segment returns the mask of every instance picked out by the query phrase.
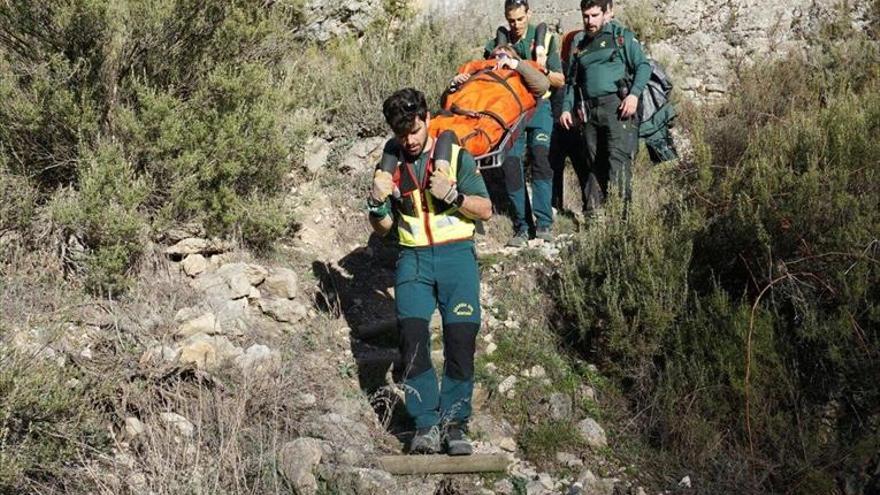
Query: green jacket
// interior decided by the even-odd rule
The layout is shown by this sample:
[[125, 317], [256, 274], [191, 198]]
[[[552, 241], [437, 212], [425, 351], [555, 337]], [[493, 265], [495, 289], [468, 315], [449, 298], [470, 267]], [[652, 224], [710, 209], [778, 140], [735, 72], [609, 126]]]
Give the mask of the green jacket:
[[639, 42], [635, 38], [633, 33], [616, 22], [605, 23], [601, 31], [591, 38], [584, 35], [574, 40], [575, 48], [568, 63], [569, 69], [566, 79], [566, 90], [562, 110], [571, 112], [574, 105], [576, 89], [580, 89], [585, 98], [594, 98], [616, 93], [618, 89], [618, 81], [632, 81], [629, 85], [629, 94], [640, 96], [651, 75], [651, 68]]
[[[535, 44], [536, 26], [529, 23], [525, 36], [512, 45], [519, 57], [525, 60], [534, 60], [533, 51]], [[556, 36], [549, 36], [550, 40], [547, 50], [547, 59], [546, 66], [548, 70], [555, 72], [562, 72], [562, 65], [559, 52], [558, 40]], [[485, 43], [484, 52], [484, 58], [488, 58], [492, 51], [496, 46], [496, 41], [493, 37]]]

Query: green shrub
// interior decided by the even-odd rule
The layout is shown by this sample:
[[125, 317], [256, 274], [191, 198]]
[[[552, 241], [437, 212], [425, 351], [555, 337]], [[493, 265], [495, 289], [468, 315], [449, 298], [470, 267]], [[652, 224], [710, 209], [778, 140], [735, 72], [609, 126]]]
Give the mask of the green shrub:
[[616, 17], [622, 24], [633, 31], [638, 39], [643, 43], [648, 43], [660, 41], [670, 36], [671, 31], [656, 3], [650, 0], [637, 0], [634, 2], [629, 2], [622, 4], [617, 8]]
[[275, 205], [294, 151], [305, 139], [304, 133], [287, 129], [294, 104], [284, 83], [284, 65], [293, 49], [293, 30], [302, 17], [299, 2], [199, 2], [188, 0], [123, 1], [81, 0], [32, 3], [13, 2], [0, 5], [0, 94], [0, 141], [5, 170], [29, 179], [42, 193], [31, 201], [31, 208], [50, 203], [64, 238], [75, 233], [88, 254], [88, 262], [81, 263], [93, 288], [118, 290], [124, 287], [124, 275], [137, 260], [144, 235], [177, 222], [202, 221], [214, 235], [254, 234], [254, 245], [267, 246], [267, 236], [284, 235], [291, 221], [280, 221], [277, 211], [258, 211], [266, 205]]
[[40, 358], [4, 349], [0, 367], [0, 493], [21, 493], [32, 491], [35, 483], [52, 483], [58, 486], [71, 488], [72, 483], [66, 471], [87, 453], [90, 457], [96, 452], [108, 453], [111, 445], [103, 419], [95, 405], [99, 387], [68, 367], [61, 367]]
[[[13, 2], [0, 5], [0, 111], [0, 152], [11, 174], [27, 178], [41, 193], [31, 202], [35, 208], [51, 202], [55, 213], [70, 208], [70, 215], [55, 216], [65, 237], [75, 230], [90, 257], [79, 267], [88, 270], [91, 287], [122, 289], [125, 275], [140, 254], [131, 241], [178, 223], [202, 222], [210, 235], [241, 236], [244, 242], [263, 249], [290, 230], [293, 221], [279, 207], [288, 171], [301, 160], [305, 142], [326, 123], [335, 135], [349, 139], [386, 132], [379, 108], [383, 99], [396, 89], [409, 85], [422, 88], [434, 102], [458, 65], [468, 58], [466, 49], [476, 44], [471, 30], [415, 22], [405, 3], [392, 1], [383, 4], [389, 16], [375, 23], [361, 39], [343, 38], [322, 46], [295, 39], [302, 18], [302, 1], [275, 2], [155, 0], [149, 2], [93, 0], [55, 1], [37, 3]], [[110, 143], [130, 168], [130, 177], [146, 185], [140, 204], [97, 207], [100, 199], [86, 189], [86, 182], [104, 173], [86, 165]], [[108, 211], [124, 210], [123, 218], [100, 230]]]
[[31, 222], [35, 213], [36, 199], [35, 191], [26, 177], [13, 173], [7, 166], [3, 155], [0, 155], [0, 237], [5, 232], [14, 230], [21, 231], [27, 229]]
[[531, 460], [538, 463], [553, 462], [557, 453], [581, 450], [585, 445], [575, 424], [570, 421], [555, 421], [551, 420], [526, 427], [519, 437], [518, 444], [522, 446], [525, 455]]
[[344, 38], [332, 41], [326, 46], [316, 46], [305, 52], [296, 63], [296, 69], [303, 79], [298, 86], [303, 90], [299, 96], [322, 109], [328, 116], [334, 135], [347, 137], [383, 135], [388, 132], [381, 111], [381, 105], [385, 98], [398, 89], [405, 87], [414, 87], [426, 93], [431, 111], [439, 107], [439, 97], [460, 65], [471, 58], [483, 56], [478, 52], [474, 52], [473, 47], [480, 45], [480, 31], [468, 28], [472, 23], [465, 21], [457, 25], [434, 23], [406, 22], [399, 28], [393, 28], [390, 23], [379, 23], [361, 39]]
[[117, 145], [101, 143], [93, 155], [84, 153], [84, 161], [79, 167], [79, 189], [70, 189], [56, 196], [50, 207], [54, 220], [60, 227], [65, 239], [73, 237], [86, 248], [85, 257], [78, 268], [85, 269], [87, 286], [98, 292], [118, 293], [127, 287], [128, 281], [125, 275], [132, 263], [142, 251], [147, 227], [147, 218], [139, 211], [152, 190], [152, 185], [136, 174], [134, 168]]
[[[880, 239], [879, 183], [880, 77], [877, 46], [855, 37], [807, 58], [793, 57], [775, 64], [761, 64], [742, 74], [729, 102], [701, 115], [684, 116], [695, 150], [692, 162], [684, 163], [668, 178], [679, 181], [640, 194], [651, 196], [651, 201], [634, 200], [625, 219], [614, 202], [606, 210], [606, 222], [595, 222], [567, 257], [559, 292], [560, 307], [582, 333], [581, 348], [594, 355], [647, 420], [641, 422], [645, 437], [715, 482], [715, 490], [748, 491], [793, 489], [805, 493], [818, 493], [839, 482], [867, 489], [865, 470], [880, 463], [876, 448], [872, 453], [856, 443], [880, 444], [880, 387], [873, 377], [880, 376]], [[768, 86], [781, 97], [766, 98]], [[683, 200], [668, 191], [682, 190]], [[849, 72], [834, 69], [848, 63]]]

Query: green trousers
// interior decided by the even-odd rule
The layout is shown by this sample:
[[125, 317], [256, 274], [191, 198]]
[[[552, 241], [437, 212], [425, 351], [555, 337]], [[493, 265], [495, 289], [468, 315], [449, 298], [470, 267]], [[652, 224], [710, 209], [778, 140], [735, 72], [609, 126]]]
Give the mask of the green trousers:
[[507, 193], [514, 210], [514, 229], [518, 232], [526, 231], [532, 223], [527, 205], [528, 201], [524, 179], [524, 156], [527, 148], [529, 151], [531, 166], [532, 197], [531, 205], [536, 221], [534, 226], [541, 228], [548, 228], [552, 225], [553, 217], [551, 201], [553, 172], [549, 159], [549, 150], [553, 127], [552, 109], [549, 100], [541, 99], [530, 121], [522, 132], [506, 157], [502, 165]]
[[[404, 379], [406, 408], [418, 428], [426, 428], [447, 421], [467, 422], [471, 414], [476, 337], [480, 326], [479, 274], [473, 241], [468, 240], [430, 247], [401, 248], [396, 275], [395, 294], [400, 344], [401, 363]], [[444, 362], [442, 383], [438, 385], [438, 379], [431, 361], [429, 322], [433, 313], [438, 307], [441, 315], [443, 326]]]
[[631, 197], [632, 162], [638, 147], [639, 124], [635, 116], [625, 119], [620, 119], [618, 109], [621, 100], [614, 94], [603, 97], [591, 99], [587, 121], [584, 126], [584, 138], [591, 177], [588, 181], [587, 204], [592, 205], [602, 204], [607, 196], [609, 184], [613, 185], [627, 202]]

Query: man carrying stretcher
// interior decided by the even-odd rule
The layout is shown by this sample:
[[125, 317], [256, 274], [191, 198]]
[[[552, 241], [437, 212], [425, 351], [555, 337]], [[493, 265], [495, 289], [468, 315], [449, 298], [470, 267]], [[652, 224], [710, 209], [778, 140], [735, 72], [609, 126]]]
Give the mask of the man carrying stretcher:
[[550, 82], [536, 62], [521, 60], [510, 45], [500, 45], [492, 51], [489, 59], [471, 61], [461, 66], [441, 100], [442, 111], [431, 120], [428, 132], [435, 137], [444, 131], [452, 131], [459, 140], [459, 144], [478, 158], [492, 151], [497, 147], [508, 132], [518, 133], [521, 129], [515, 127], [536, 108], [538, 98], [549, 90]]
[[[493, 49], [489, 59], [473, 60], [461, 66], [441, 98], [441, 110], [435, 115], [429, 115], [427, 123], [428, 135], [435, 139], [442, 156], [449, 156], [449, 147], [454, 143], [465, 149], [478, 160], [501, 162], [529, 123], [541, 97], [550, 87], [550, 81], [536, 62], [521, 59], [510, 45], [502, 44]], [[386, 150], [379, 168], [392, 174], [399, 164], [399, 155], [393, 150]]]
[[[463, 65], [443, 99], [444, 110], [434, 118], [428, 113], [424, 95], [411, 87], [392, 94], [383, 104], [383, 113], [395, 136], [386, 143], [381, 164], [377, 167], [367, 202], [371, 227], [380, 235], [386, 235], [396, 225], [401, 251], [396, 271], [395, 296], [401, 355], [406, 387], [405, 407], [417, 426], [409, 452], [419, 454], [471, 455], [473, 449], [466, 431], [471, 412], [475, 343], [480, 324], [479, 273], [473, 239], [476, 221], [488, 220], [492, 210], [486, 187], [471, 154], [486, 154], [536, 105], [535, 95], [546, 93], [550, 83], [533, 62], [519, 60], [512, 49], [501, 45], [493, 51], [494, 59], [476, 61]], [[436, 307], [442, 315], [445, 365], [440, 383], [431, 363], [429, 321]]]

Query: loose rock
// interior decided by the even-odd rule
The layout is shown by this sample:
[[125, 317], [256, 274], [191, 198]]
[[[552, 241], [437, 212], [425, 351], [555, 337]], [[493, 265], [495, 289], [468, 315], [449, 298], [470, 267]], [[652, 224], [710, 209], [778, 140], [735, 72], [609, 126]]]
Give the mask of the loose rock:
[[127, 417], [124, 421], [125, 423], [124, 430], [126, 438], [133, 439], [145, 432], [146, 428], [144, 424], [136, 417]]
[[203, 333], [199, 333], [192, 336], [182, 343], [178, 360], [182, 364], [194, 364], [196, 367], [208, 370], [214, 369], [219, 366], [228, 359], [234, 358], [242, 353], [241, 349], [235, 346], [224, 336], [209, 336]]
[[572, 415], [572, 402], [569, 396], [562, 393], [557, 392], [550, 395], [548, 399], [550, 417], [555, 420], [560, 421], [569, 419]]
[[212, 254], [219, 253], [230, 250], [232, 246], [231, 244], [218, 239], [190, 238], [181, 240], [172, 246], [165, 249], [165, 253], [169, 255], [174, 255], [183, 256], [195, 254]]
[[342, 467], [344, 468], [334, 470], [332, 473], [328, 473], [328, 477], [331, 481], [331, 493], [347, 493], [369, 495], [386, 495], [397, 494], [395, 479], [389, 473], [380, 470], [354, 467]]
[[583, 467], [583, 461], [578, 457], [573, 454], [565, 452], [560, 452], [556, 454], [556, 460], [561, 464], [567, 467]]
[[146, 350], [139, 361], [140, 366], [144, 367], [149, 366], [161, 366], [165, 364], [170, 364], [176, 362], [178, 358], [180, 350], [178, 349], [163, 345], [156, 345]]
[[287, 299], [260, 299], [258, 304], [261, 310], [267, 315], [280, 322], [296, 322], [301, 320], [307, 316], [307, 308], [302, 304], [296, 301]]
[[692, 484], [691, 480], [689, 476], [685, 476], [680, 480], [679, 485], [680, 486], [686, 488], [691, 488]]
[[262, 286], [268, 296], [276, 298], [293, 299], [296, 295], [298, 282], [296, 273], [290, 269], [282, 268], [277, 268], [272, 270]]
[[281, 448], [278, 455], [278, 465], [281, 473], [293, 487], [297, 494], [317, 494], [318, 487], [317, 480], [313, 472], [314, 468], [320, 463], [323, 453], [322, 442], [317, 439], [304, 437], [285, 443]]
[[211, 335], [223, 333], [222, 328], [217, 321], [216, 316], [212, 313], [206, 313], [180, 324], [175, 331], [175, 336], [180, 337], [188, 337], [200, 333]]
[[173, 412], [164, 412], [159, 415], [162, 422], [171, 427], [180, 435], [187, 438], [193, 438], [195, 431], [195, 427], [188, 419], [181, 415]]
[[510, 375], [503, 380], [498, 386], [498, 392], [512, 399], [513, 394], [515, 391], [514, 389], [517, 382], [517, 377], [513, 375]]
[[204, 272], [208, 267], [208, 261], [202, 254], [190, 254], [182, 261], [181, 265], [185, 273], [190, 277], [194, 277]]
[[593, 448], [602, 448], [607, 446], [607, 440], [605, 431], [593, 418], [587, 418], [578, 423], [578, 429], [584, 439], [589, 446]]
[[280, 354], [276, 351], [269, 348], [268, 346], [260, 344], [254, 344], [247, 349], [244, 353], [235, 358], [236, 365], [245, 373], [251, 375], [263, 375], [275, 372], [280, 366]]
[[495, 493], [501, 495], [513, 495], [515, 488], [512, 482], [508, 479], [503, 479], [496, 482], [493, 486]]
[[318, 138], [312, 138], [306, 143], [305, 166], [309, 172], [315, 174], [327, 167], [327, 162], [331, 149], [330, 142], [324, 139]]

